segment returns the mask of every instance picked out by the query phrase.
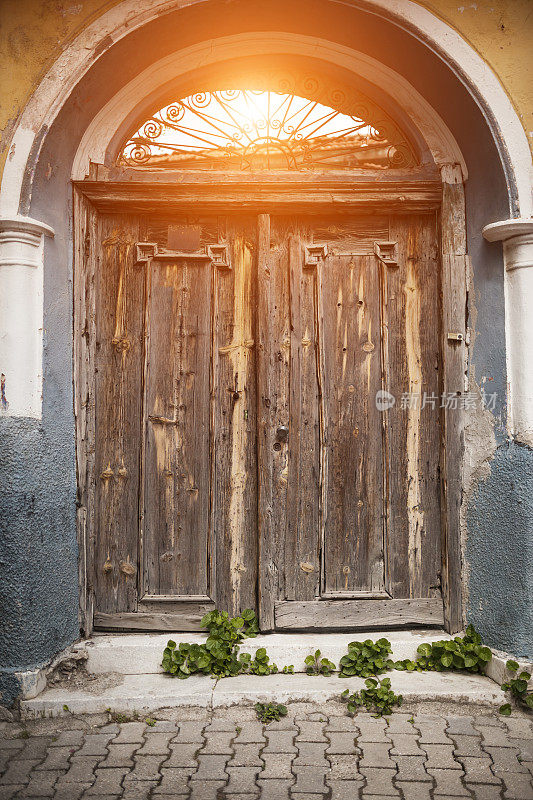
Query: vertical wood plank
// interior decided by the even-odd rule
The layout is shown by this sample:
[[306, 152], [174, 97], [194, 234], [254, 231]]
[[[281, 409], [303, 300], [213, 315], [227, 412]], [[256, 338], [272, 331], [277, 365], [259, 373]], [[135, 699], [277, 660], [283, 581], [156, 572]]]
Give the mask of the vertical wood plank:
[[387, 436], [388, 474], [388, 569], [390, 594], [396, 598], [439, 596], [441, 560], [439, 446], [440, 428], [438, 274], [435, 218], [431, 215], [391, 217], [390, 239], [398, 242], [398, 264], [397, 268], [384, 266], [386, 304], [384, 312], [388, 332], [387, 373], [387, 389], [396, 399], [396, 403], [388, 412]]
[[217, 276], [215, 334], [217, 373], [214, 379], [214, 464], [213, 511], [216, 546], [216, 604], [234, 615], [247, 607], [257, 607], [257, 537], [256, 382], [255, 349], [256, 269], [255, 265], [256, 219], [239, 218], [227, 220], [227, 242], [230, 253], [231, 270], [220, 271]]
[[375, 403], [376, 393], [381, 388], [380, 304], [379, 264], [374, 256], [332, 255], [327, 257], [321, 269], [322, 303], [324, 322], [323, 346], [325, 368], [324, 389], [327, 424], [326, 428], [327, 468], [325, 529], [324, 536], [325, 590], [329, 595], [363, 591], [384, 591], [383, 469], [381, 418]]
[[104, 613], [135, 610], [137, 603], [138, 551], [139, 447], [140, 443], [143, 306], [144, 274], [134, 263], [135, 244], [138, 239], [138, 221], [125, 215], [110, 215], [102, 218], [99, 227], [99, 268], [97, 274], [96, 306], [95, 469], [95, 539], [94, 544], [96, 609]]
[[210, 466], [209, 415], [211, 342], [211, 263], [203, 261], [159, 261], [155, 258], [147, 268], [151, 273], [148, 306], [146, 397], [143, 545], [146, 592], [151, 595], [206, 596], [208, 591], [208, 561], [210, 490]]
[[[461, 397], [464, 393], [467, 355], [465, 342], [466, 328], [466, 272], [467, 266], [464, 188], [460, 169], [455, 165], [443, 169], [443, 196], [441, 212], [441, 244], [442, 266], [441, 302], [442, 306], [442, 333], [441, 346], [443, 365], [442, 388], [445, 395]], [[442, 580], [445, 603], [445, 621], [448, 632], [455, 633], [463, 628], [461, 569], [462, 558], [461, 549], [460, 524], [464, 447], [464, 415], [459, 404], [459, 408], [445, 408], [443, 412], [441, 469], [442, 473], [442, 543], [443, 559]], [[449, 333], [462, 334], [462, 341], [448, 339]]]

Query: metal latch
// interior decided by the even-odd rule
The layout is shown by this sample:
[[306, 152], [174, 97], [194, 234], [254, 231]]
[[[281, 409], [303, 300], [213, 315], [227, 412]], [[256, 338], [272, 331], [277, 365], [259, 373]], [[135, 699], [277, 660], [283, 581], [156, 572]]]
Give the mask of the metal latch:
[[460, 342], [464, 341], [464, 336], [462, 333], [456, 332], [449, 332], [447, 336], [448, 340], [449, 341], [453, 341]]

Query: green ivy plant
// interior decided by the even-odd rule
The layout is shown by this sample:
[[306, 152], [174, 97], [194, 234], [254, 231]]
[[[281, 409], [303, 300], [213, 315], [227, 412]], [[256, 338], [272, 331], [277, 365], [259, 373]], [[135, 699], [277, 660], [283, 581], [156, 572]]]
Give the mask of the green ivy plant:
[[227, 612], [221, 612], [216, 609], [204, 615], [200, 624], [208, 630], [208, 638], [204, 644], [190, 643], [182, 643], [178, 645], [173, 640], [169, 640], [163, 654], [162, 666], [165, 672], [182, 680], [193, 674], [203, 674], [224, 677], [234, 676], [249, 669], [250, 665], [247, 661], [238, 655], [240, 642], [245, 638], [257, 636], [258, 627], [255, 611], [247, 609], [238, 617], [230, 618]]
[[315, 653], [306, 657], [304, 662], [306, 666], [306, 673], [309, 675], [321, 675], [330, 676], [336, 669], [336, 665], [325, 657], [321, 657], [321, 652], [318, 648]]
[[391, 651], [391, 644], [387, 639], [381, 638], [375, 642], [369, 639], [362, 642], [355, 641], [348, 644], [348, 653], [341, 658], [340, 663], [340, 677], [350, 677], [355, 676], [367, 678], [384, 672], [393, 668], [394, 663], [390, 657]]
[[[511, 674], [509, 680], [505, 682], [501, 685], [502, 690], [506, 692], [510, 692], [512, 698], [529, 709], [533, 709], [533, 691], [529, 691], [529, 682], [532, 674], [527, 671], [523, 671], [518, 674], [519, 664], [513, 660], [508, 660], [506, 664], [507, 671]], [[499, 708], [500, 714], [506, 716], [510, 716], [512, 712], [512, 707], [510, 703], [506, 703]]]
[[363, 706], [376, 717], [380, 717], [386, 714], [390, 714], [394, 706], [401, 706], [403, 699], [401, 695], [396, 695], [391, 686], [390, 678], [386, 677], [382, 679], [375, 677], [365, 679], [365, 688], [357, 692], [350, 694], [347, 688], [341, 695], [341, 699], [348, 704], [348, 712], [355, 715]]
[[288, 710], [284, 704], [278, 704], [273, 702], [269, 703], [263, 703], [257, 702], [254, 707], [256, 711], [258, 719], [262, 722], [267, 724], [273, 721], [279, 721], [281, 717], [287, 716]]
[[472, 673], [483, 673], [492, 656], [490, 648], [483, 646], [481, 637], [472, 625], [469, 624], [464, 637], [456, 637], [452, 640], [446, 640], [422, 644], [417, 648], [418, 656], [416, 661], [406, 660], [395, 662], [394, 667], [400, 670], [415, 671], [460, 671]]
[[265, 675], [277, 673], [278, 669], [275, 663], [270, 663], [268, 655], [265, 648], [258, 648], [253, 659], [250, 653], [244, 653], [239, 656], [239, 661], [242, 665], [242, 669], [241, 672], [256, 675]]

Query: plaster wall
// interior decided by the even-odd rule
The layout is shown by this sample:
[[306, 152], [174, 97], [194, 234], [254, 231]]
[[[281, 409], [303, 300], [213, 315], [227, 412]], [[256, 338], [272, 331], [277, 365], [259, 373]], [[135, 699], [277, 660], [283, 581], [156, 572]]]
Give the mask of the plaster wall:
[[[128, 36], [97, 60], [45, 136], [28, 213], [56, 229], [55, 239], [45, 242], [43, 420], [0, 418], [1, 454], [0, 477], [0, 564], [4, 576], [0, 596], [4, 629], [0, 633], [0, 650], [6, 657], [0, 668], [0, 690], [8, 703], [18, 691], [14, 672], [43, 664], [78, 635], [77, 605], [76, 494], [72, 400], [72, 275], [70, 170], [77, 147], [87, 125], [104, 103], [133, 76], [180, 45], [184, 47], [210, 36], [208, 18], [200, 6], [165, 17]], [[509, 215], [505, 178], [497, 150], [477, 106], [461, 84], [423, 44], [371, 14], [349, 12], [337, 5], [334, 13], [317, 0], [287, 4], [273, 0], [267, 5], [236, 0], [225, 5], [216, 27], [217, 37], [248, 30], [286, 29], [339, 41], [378, 59], [406, 77], [446, 121], [458, 141], [468, 166], [467, 201], [468, 247], [474, 263], [468, 313], [472, 336], [470, 379], [473, 385], [498, 394], [494, 413], [470, 421], [470, 478], [465, 499], [464, 532], [467, 583], [466, 612], [491, 645], [527, 657], [533, 633], [526, 620], [531, 620], [533, 588], [531, 487], [526, 491], [533, 472], [533, 452], [508, 441], [505, 431], [505, 346], [504, 287], [501, 245], [490, 245], [480, 236], [483, 225]], [[6, 105], [2, 110], [5, 141], [31, 90], [63, 46], [89, 21], [115, 3], [24, 0], [23, 4], [5, 0], [2, 6]], [[500, 75], [524, 121], [533, 129], [531, 105], [527, 98], [528, 38], [531, 32], [531, 3], [518, 1], [485, 3], [460, 9], [444, 0], [425, 4], [467, 37]], [[524, 69], [515, 69], [521, 52]], [[514, 70], [511, 63], [510, 43], [514, 47]]]

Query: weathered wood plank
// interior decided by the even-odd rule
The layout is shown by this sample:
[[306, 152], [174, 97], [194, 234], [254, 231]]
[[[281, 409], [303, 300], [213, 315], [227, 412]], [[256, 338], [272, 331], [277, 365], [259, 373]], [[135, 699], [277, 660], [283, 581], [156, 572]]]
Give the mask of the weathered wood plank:
[[327, 628], [334, 630], [379, 627], [402, 627], [411, 625], [442, 626], [444, 621], [442, 601], [436, 598], [419, 598], [415, 599], [326, 600], [303, 602], [282, 601], [275, 604], [276, 627], [280, 629], [321, 630]]
[[[442, 273], [441, 282], [442, 326], [441, 342], [442, 362], [442, 389], [446, 396], [455, 396], [461, 398], [465, 390], [465, 376], [467, 367], [466, 330], [467, 263], [464, 190], [460, 170], [455, 166], [443, 170], [443, 199], [441, 213], [441, 241]], [[457, 408], [444, 408], [443, 413], [441, 459], [442, 485], [442, 550], [443, 554], [442, 583], [445, 602], [446, 627], [452, 634], [463, 628], [461, 568], [462, 559], [460, 534], [464, 447], [464, 415], [459, 401]], [[447, 338], [450, 333], [463, 336], [461, 340]]]
[[386, 389], [397, 399], [386, 415], [388, 506], [388, 529], [387, 546], [389, 590], [393, 597], [424, 597], [440, 595], [440, 506], [439, 445], [440, 429], [438, 268], [436, 240], [436, 221], [433, 215], [390, 218], [390, 239], [398, 243], [398, 267], [382, 266], [385, 298], [384, 322], [387, 332], [387, 347], [384, 353]]
[[256, 219], [227, 219], [226, 233], [231, 269], [216, 271], [214, 341], [216, 371], [213, 378], [214, 482], [212, 493], [214, 534], [216, 543], [216, 580], [215, 599], [218, 607], [235, 614], [247, 607], [257, 607], [257, 505], [255, 341], [256, 275], [254, 248], [256, 237]]
[[[199, 595], [208, 593], [208, 566], [210, 487], [210, 468], [209, 405], [210, 393], [212, 265], [208, 262], [154, 260], [145, 268], [151, 271], [147, 321], [146, 427], [145, 436], [143, 549], [145, 590], [151, 594]], [[164, 424], [165, 419], [175, 424]]]
[[106, 630], [151, 631], [172, 631], [176, 632], [199, 631], [206, 631], [201, 626], [200, 622], [205, 613], [212, 610], [213, 606], [192, 604], [188, 608], [185, 604], [177, 613], [149, 612], [127, 612], [111, 614], [95, 612], [94, 623], [95, 628]]
[[324, 587], [326, 592], [369, 590], [379, 591], [384, 589], [384, 568], [383, 559], [384, 539], [383, 462], [381, 418], [375, 403], [376, 394], [381, 387], [380, 308], [379, 266], [374, 256], [328, 255], [321, 267], [322, 306], [324, 319], [323, 348], [325, 365], [324, 388], [326, 419], [327, 476], [325, 489], [324, 572]]
[[100, 612], [133, 611], [137, 603], [138, 549], [139, 521], [138, 515], [140, 444], [143, 306], [144, 274], [134, 265], [135, 243], [138, 239], [138, 221], [123, 215], [101, 218], [99, 226], [99, 268], [96, 273], [96, 375], [95, 398], [96, 415], [95, 428], [95, 530], [94, 553], [95, 606]]

